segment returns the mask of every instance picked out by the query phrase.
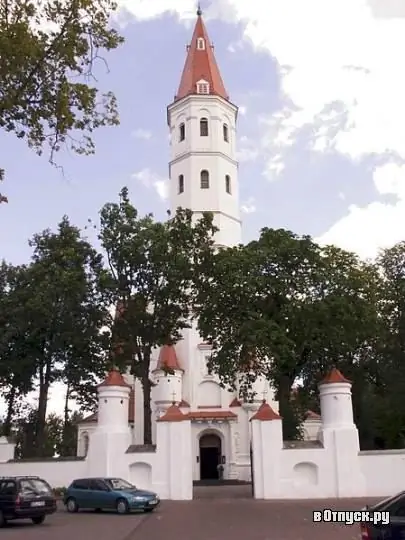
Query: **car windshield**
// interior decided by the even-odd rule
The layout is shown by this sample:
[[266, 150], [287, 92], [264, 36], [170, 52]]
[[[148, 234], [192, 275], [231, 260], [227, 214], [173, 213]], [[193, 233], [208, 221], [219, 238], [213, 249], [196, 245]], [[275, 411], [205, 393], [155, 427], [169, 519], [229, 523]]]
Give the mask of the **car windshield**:
[[114, 490], [128, 490], [128, 489], [132, 490], [136, 490], [136, 487], [128, 482], [122, 479], [118, 478], [108, 478], [110, 479], [106, 479], [107, 484]]
[[36, 495], [48, 495], [52, 493], [50, 486], [44, 481], [40, 479], [22, 479], [20, 482], [20, 487], [22, 494], [27, 495], [33, 494]]

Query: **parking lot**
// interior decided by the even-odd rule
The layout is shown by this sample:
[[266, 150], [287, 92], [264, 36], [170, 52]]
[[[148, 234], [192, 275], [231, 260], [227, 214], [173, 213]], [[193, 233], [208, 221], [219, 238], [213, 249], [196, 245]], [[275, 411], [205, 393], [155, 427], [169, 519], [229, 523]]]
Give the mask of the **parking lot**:
[[2, 540], [16, 539], [33, 540], [81, 540], [85, 538], [100, 540], [191, 540], [222, 540], [227, 537], [231, 540], [334, 540], [359, 540], [359, 525], [348, 526], [330, 523], [312, 524], [312, 512], [317, 509], [330, 508], [341, 510], [359, 509], [369, 501], [356, 500], [326, 501], [256, 501], [249, 499], [234, 497], [228, 498], [225, 492], [223, 498], [201, 497], [190, 502], [163, 502], [156, 512], [149, 514], [136, 514], [121, 516], [108, 513], [81, 512], [77, 514], [68, 514], [63, 509], [52, 516], [41, 526], [34, 526], [29, 522], [12, 523], [0, 532]]

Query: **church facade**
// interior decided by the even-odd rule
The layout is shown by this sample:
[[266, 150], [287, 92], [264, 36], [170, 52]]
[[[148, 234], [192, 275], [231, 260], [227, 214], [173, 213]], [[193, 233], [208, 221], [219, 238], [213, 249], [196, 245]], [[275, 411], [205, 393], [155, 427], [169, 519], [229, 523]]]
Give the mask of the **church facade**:
[[[230, 247], [242, 243], [242, 226], [240, 214], [237, 150], [237, 128], [238, 108], [232, 101], [225, 87], [201, 13], [199, 11], [177, 93], [173, 101], [167, 108], [167, 119], [170, 135], [171, 160], [169, 164], [170, 188], [170, 209], [174, 213], [178, 207], [191, 209], [197, 220], [205, 210], [213, 213], [215, 224], [219, 230], [216, 237], [216, 246]], [[175, 346], [167, 346], [157, 351], [152, 363], [151, 379], [157, 384], [152, 390], [153, 435], [156, 439], [156, 421], [174, 401], [180, 404], [181, 410], [188, 414], [192, 422], [193, 480], [215, 479], [222, 473], [224, 478], [247, 481], [251, 478], [250, 453], [250, 420], [265, 396], [272, 409], [279, 411], [272, 390], [265, 379], [258, 379], [253, 387], [257, 397], [253, 403], [243, 403], [237, 394], [221, 389], [217, 377], [209, 374], [207, 369], [210, 347], [204, 344], [195, 327], [184, 332], [182, 340]], [[129, 421], [133, 434], [133, 444], [143, 444], [143, 393], [141, 383], [127, 377], [127, 381], [134, 386], [130, 401]], [[96, 425], [97, 415], [93, 415], [79, 426], [79, 454], [83, 455], [88, 445], [88, 437]], [[309, 411], [304, 427], [305, 439], [316, 439], [320, 426], [320, 416]], [[173, 375], [166, 374], [165, 366], [175, 371]]]

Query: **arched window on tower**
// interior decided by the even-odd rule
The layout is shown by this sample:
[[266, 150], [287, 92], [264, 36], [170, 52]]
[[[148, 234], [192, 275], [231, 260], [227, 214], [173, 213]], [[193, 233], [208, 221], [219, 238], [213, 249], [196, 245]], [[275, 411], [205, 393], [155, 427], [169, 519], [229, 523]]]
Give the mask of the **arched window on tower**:
[[200, 188], [203, 189], [209, 189], [209, 172], [206, 170], [202, 170], [200, 174]]
[[227, 124], [225, 122], [223, 125], [223, 138], [225, 142], [229, 142], [229, 129]]
[[225, 184], [226, 192], [229, 194], [231, 194], [231, 180], [230, 175], [226, 175], [225, 178]]
[[208, 136], [209, 134], [208, 123], [208, 119], [206, 118], [201, 118], [200, 121], [200, 136]]
[[178, 192], [179, 194], [184, 192], [184, 175], [180, 174], [178, 178]]
[[185, 140], [185, 124], [183, 123], [182, 122], [179, 126], [179, 140], [180, 142], [184, 140]]

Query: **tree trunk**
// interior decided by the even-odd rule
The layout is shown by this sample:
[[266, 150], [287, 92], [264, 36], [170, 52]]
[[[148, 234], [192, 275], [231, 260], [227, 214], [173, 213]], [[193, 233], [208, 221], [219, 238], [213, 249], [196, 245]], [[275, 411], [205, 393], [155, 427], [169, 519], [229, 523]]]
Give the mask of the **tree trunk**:
[[299, 421], [295, 416], [291, 403], [291, 391], [293, 380], [288, 376], [285, 375], [280, 377], [278, 382], [277, 397], [279, 404], [280, 415], [283, 420], [283, 440], [296, 440], [299, 434]]
[[45, 438], [46, 416], [50, 382], [50, 374], [51, 368], [48, 361], [40, 370], [40, 375], [38, 405], [36, 424], [35, 443], [35, 454], [37, 457], [41, 457], [43, 453], [45, 442]]
[[152, 444], [152, 427], [151, 418], [152, 414], [151, 405], [151, 386], [149, 378], [149, 361], [148, 364], [148, 370], [145, 369], [146, 373], [144, 373], [141, 380], [143, 389], [144, 421], [144, 444]]
[[65, 456], [69, 455], [68, 449], [69, 445], [69, 427], [70, 422], [69, 413], [70, 413], [69, 406], [69, 402], [70, 390], [69, 385], [67, 385], [65, 397], [64, 414], [63, 422], [62, 437], [62, 441], [61, 456]]
[[7, 396], [6, 403], [7, 401], [7, 412], [5, 420], [3, 426], [3, 435], [7, 437], [11, 436], [11, 430], [14, 413], [14, 407], [16, 396], [16, 388], [13, 386]]

